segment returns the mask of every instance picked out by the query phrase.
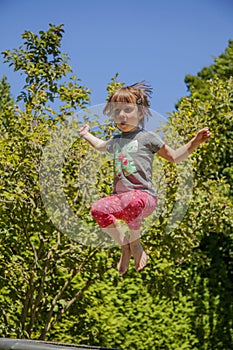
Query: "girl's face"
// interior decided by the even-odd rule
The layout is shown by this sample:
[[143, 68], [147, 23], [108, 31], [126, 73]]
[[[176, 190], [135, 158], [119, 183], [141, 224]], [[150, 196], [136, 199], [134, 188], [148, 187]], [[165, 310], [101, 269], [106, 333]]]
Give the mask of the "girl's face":
[[138, 106], [135, 104], [121, 102], [117, 102], [114, 104], [113, 113], [113, 118], [118, 128], [123, 132], [132, 132], [138, 129], [140, 120], [142, 119], [142, 115], [140, 114], [138, 110]]

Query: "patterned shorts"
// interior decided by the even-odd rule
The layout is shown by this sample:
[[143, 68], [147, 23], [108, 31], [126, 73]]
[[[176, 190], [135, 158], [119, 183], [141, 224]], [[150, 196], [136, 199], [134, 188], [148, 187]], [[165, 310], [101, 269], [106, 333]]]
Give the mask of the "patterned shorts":
[[92, 205], [91, 212], [92, 216], [101, 228], [105, 228], [114, 223], [117, 219], [125, 221], [128, 225], [129, 229], [136, 230], [140, 229], [142, 219], [150, 215], [154, 210], [157, 204], [157, 197], [153, 196], [146, 192], [138, 190], [128, 192], [124, 193], [103, 198], [99, 200]]

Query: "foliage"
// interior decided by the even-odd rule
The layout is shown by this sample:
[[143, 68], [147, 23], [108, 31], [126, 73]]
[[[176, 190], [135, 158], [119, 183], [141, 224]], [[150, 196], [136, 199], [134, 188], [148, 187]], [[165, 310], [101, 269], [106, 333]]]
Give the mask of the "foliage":
[[112, 78], [110, 83], [109, 83], [107, 87], [108, 95], [107, 99], [118, 89], [124, 86], [126, 84], [123, 82], [119, 82], [117, 79], [119, 74], [117, 72], [113, 78]]
[[[179, 110], [172, 114], [169, 121], [174, 125], [183, 136], [189, 138], [197, 130], [208, 125], [212, 133], [211, 140], [194, 152], [191, 158], [194, 172], [194, 185], [193, 190], [194, 198], [185, 217], [177, 231], [178, 234], [185, 234], [191, 237], [194, 233], [198, 238], [196, 247], [193, 251], [193, 262], [191, 266], [193, 283], [191, 294], [196, 310], [193, 320], [194, 327], [199, 343], [199, 349], [229, 349], [232, 342], [232, 321], [233, 317], [232, 302], [232, 278], [233, 274], [232, 263], [233, 246], [232, 221], [233, 206], [232, 195], [232, 142], [233, 118], [232, 106], [233, 84], [232, 76], [223, 80], [214, 75], [214, 79], [202, 81], [208, 94], [202, 99], [198, 89], [191, 92], [191, 96], [182, 98], [179, 105]], [[204, 90], [200, 89], [200, 93]]]
[[[152, 297], [145, 287], [144, 281], [139, 274], [134, 272], [134, 266], [130, 267], [130, 278], [123, 277], [119, 277], [116, 270], [111, 270], [107, 273], [105, 281], [96, 283], [85, 295], [85, 313], [77, 307], [69, 314], [69, 319], [72, 324], [71, 333], [66, 332], [67, 342], [71, 339], [76, 343], [86, 343], [109, 347], [118, 347], [122, 349], [139, 349], [143, 350], [156, 349], [193, 349], [197, 341], [191, 330], [192, 324], [189, 318], [189, 314], [192, 309], [192, 303], [183, 297], [179, 303], [175, 303], [168, 299], [159, 295]], [[55, 340], [59, 335], [59, 330], [55, 327], [52, 334]], [[83, 327], [88, 324], [90, 327]]]
[[14, 67], [14, 71], [20, 71], [25, 74], [25, 84], [18, 98], [18, 101], [23, 100], [27, 109], [27, 113], [36, 113], [40, 119], [44, 110], [51, 114], [54, 120], [54, 111], [46, 103], [53, 102], [57, 99], [64, 103], [59, 106], [61, 112], [65, 113], [66, 115], [71, 113], [73, 109], [82, 108], [89, 102], [90, 89], [79, 85], [75, 75], [70, 75], [69, 82], [61, 81], [69, 73], [73, 73], [68, 63], [68, 58], [67, 54], [63, 54], [60, 49], [63, 32], [63, 25], [55, 26], [50, 23], [48, 31], [40, 31], [38, 35], [30, 31], [26, 31], [21, 35], [24, 42], [19, 49], [9, 50], [4, 50], [3, 55], [6, 63]]
[[201, 100], [208, 99], [209, 93], [208, 86], [206, 86], [206, 81], [213, 79], [217, 77], [224, 81], [229, 79], [233, 74], [233, 40], [229, 40], [228, 45], [224, 52], [218, 57], [214, 57], [214, 63], [209, 66], [210, 67], [205, 67], [195, 76], [190, 75], [186, 75], [185, 80], [188, 90], [191, 94], [193, 96], [200, 98]]
[[[12, 111], [14, 106], [14, 100], [11, 98], [10, 93], [10, 86], [7, 82], [7, 78], [5, 77], [3, 77], [0, 82], [0, 113], [4, 113], [2, 112], [5, 111], [5, 115], [9, 115], [10, 114], [9, 111]], [[6, 124], [6, 119], [5, 122]]]

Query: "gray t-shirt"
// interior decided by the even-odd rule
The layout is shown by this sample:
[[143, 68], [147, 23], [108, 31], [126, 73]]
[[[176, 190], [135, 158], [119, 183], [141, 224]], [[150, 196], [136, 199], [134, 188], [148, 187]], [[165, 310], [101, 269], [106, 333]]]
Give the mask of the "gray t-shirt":
[[156, 196], [156, 192], [152, 180], [152, 166], [154, 155], [164, 144], [161, 138], [153, 132], [150, 132], [143, 129], [140, 129], [135, 131], [114, 136], [107, 144], [107, 151], [114, 155], [114, 185], [113, 194], [118, 194], [134, 190], [140, 190], [148, 192], [152, 195]]

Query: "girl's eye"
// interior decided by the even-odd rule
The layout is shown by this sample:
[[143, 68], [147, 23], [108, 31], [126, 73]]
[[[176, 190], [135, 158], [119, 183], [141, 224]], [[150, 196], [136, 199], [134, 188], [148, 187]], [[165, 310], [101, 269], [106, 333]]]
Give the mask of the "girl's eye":
[[120, 113], [120, 109], [116, 109], [116, 111], [115, 109], [113, 114], [116, 116]]
[[120, 109], [115, 109], [113, 112], [113, 114], [116, 118], [121, 112], [122, 110], [123, 112], [128, 114], [132, 112], [133, 110], [133, 108], [131, 107], [127, 107], [122, 109], [118, 108]]
[[125, 114], [126, 113], [130, 113], [132, 110], [132, 108], [128, 107], [124, 109]]

